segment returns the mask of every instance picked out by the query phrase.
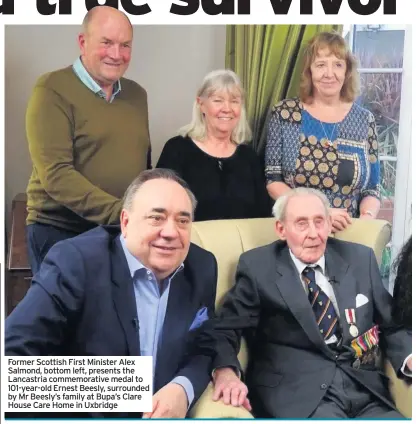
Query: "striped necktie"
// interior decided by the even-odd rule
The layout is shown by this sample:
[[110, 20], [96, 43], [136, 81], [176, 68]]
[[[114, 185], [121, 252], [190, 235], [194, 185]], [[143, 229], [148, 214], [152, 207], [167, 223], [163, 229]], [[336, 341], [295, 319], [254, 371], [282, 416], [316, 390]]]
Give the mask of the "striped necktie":
[[338, 329], [338, 318], [334, 307], [331, 301], [324, 291], [320, 289], [316, 282], [315, 271], [312, 267], [306, 267], [302, 273], [302, 276], [307, 288], [308, 293], [308, 297], [315, 315], [320, 332], [326, 340], [336, 333]]

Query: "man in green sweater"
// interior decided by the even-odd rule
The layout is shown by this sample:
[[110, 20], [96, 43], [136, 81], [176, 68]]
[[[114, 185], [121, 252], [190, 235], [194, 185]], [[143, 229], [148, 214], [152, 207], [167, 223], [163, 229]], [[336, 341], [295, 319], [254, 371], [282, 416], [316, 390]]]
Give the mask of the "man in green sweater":
[[78, 39], [81, 55], [71, 66], [45, 74], [38, 79], [29, 102], [26, 117], [26, 129], [33, 169], [27, 188], [27, 237], [29, 258], [32, 272], [36, 273], [46, 253], [57, 241], [75, 236], [98, 225], [118, 223], [122, 204], [122, 196], [129, 184], [141, 171], [151, 167], [150, 158], [151, 149], [149, 137], [147, 99], [146, 91], [134, 81], [122, 77], [130, 63], [133, 34], [132, 26], [126, 15], [114, 8], [106, 6], [97, 6], [87, 13]]

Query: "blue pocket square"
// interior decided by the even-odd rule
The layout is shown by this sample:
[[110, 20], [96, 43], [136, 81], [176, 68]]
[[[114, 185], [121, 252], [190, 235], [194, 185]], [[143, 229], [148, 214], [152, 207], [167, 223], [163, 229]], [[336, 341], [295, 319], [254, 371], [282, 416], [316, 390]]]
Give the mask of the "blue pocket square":
[[203, 308], [199, 309], [189, 329], [189, 331], [191, 331], [199, 327], [207, 320], [208, 320], [208, 312], [207, 307], [201, 307]]

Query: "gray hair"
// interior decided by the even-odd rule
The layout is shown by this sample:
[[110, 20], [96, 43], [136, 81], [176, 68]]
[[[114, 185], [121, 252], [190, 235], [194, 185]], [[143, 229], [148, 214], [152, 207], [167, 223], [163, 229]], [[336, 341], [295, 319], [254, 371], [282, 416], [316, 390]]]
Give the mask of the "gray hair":
[[[245, 107], [245, 95], [239, 77], [233, 71], [226, 69], [222, 69], [213, 71], [206, 75], [201, 86], [197, 92], [197, 97], [207, 98], [219, 91], [236, 92], [240, 95], [242, 102], [241, 113], [239, 121], [236, 127], [232, 132], [231, 139], [234, 143], [239, 144], [250, 140], [252, 135], [250, 127], [247, 120], [247, 115]], [[191, 123], [181, 128], [178, 133], [184, 137], [188, 136], [197, 140], [201, 140], [205, 138], [206, 134], [206, 123], [196, 98], [193, 105], [192, 118]]]
[[192, 214], [193, 216], [197, 205], [197, 201], [195, 196], [190, 189], [187, 183], [174, 171], [170, 169], [160, 168], [154, 168], [156, 169], [147, 170], [140, 173], [133, 181], [129, 186], [126, 191], [123, 198], [123, 208], [127, 210], [131, 210], [134, 198], [137, 192], [144, 183], [151, 180], [158, 179], [163, 179], [173, 181], [177, 183], [184, 188], [188, 195], [190, 199], [192, 206]]
[[292, 189], [283, 194], [284, 195], [279, 196], [274, 205], [272, 210], [274, 216], [276, 220], [281, 222], [285, 220], [286, 211], [289, 200], [294, 197], [304, 196], [308, 196], [312, 195], [318, 197], [322, 202], [324, 206], [327, 217], [329, 214], [330, 205], [326, 196], [320, 191], [315, 189], [303, 187], [297, 187], [299, 188]]

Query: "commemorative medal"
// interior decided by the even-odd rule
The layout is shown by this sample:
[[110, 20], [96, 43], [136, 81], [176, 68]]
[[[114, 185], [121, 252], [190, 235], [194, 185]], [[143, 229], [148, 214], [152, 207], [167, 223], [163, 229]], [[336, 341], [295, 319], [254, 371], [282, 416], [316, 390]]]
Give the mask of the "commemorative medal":
[[352, 324], [351, 326], [350, 324], [349, 331], [352, 337], [354, 337], [354, 338], [358, 336], [359, 332], [357, 327], [356, 326]]
[[359, 332], [359, 331], [356, 325], [355, 309], [353, 308], [349, 308], [351, 309], [345, 309], [345, 314], [347, 322], [349, 325], [349, 329], [350, 335], [354, 338], [358, 336]]

